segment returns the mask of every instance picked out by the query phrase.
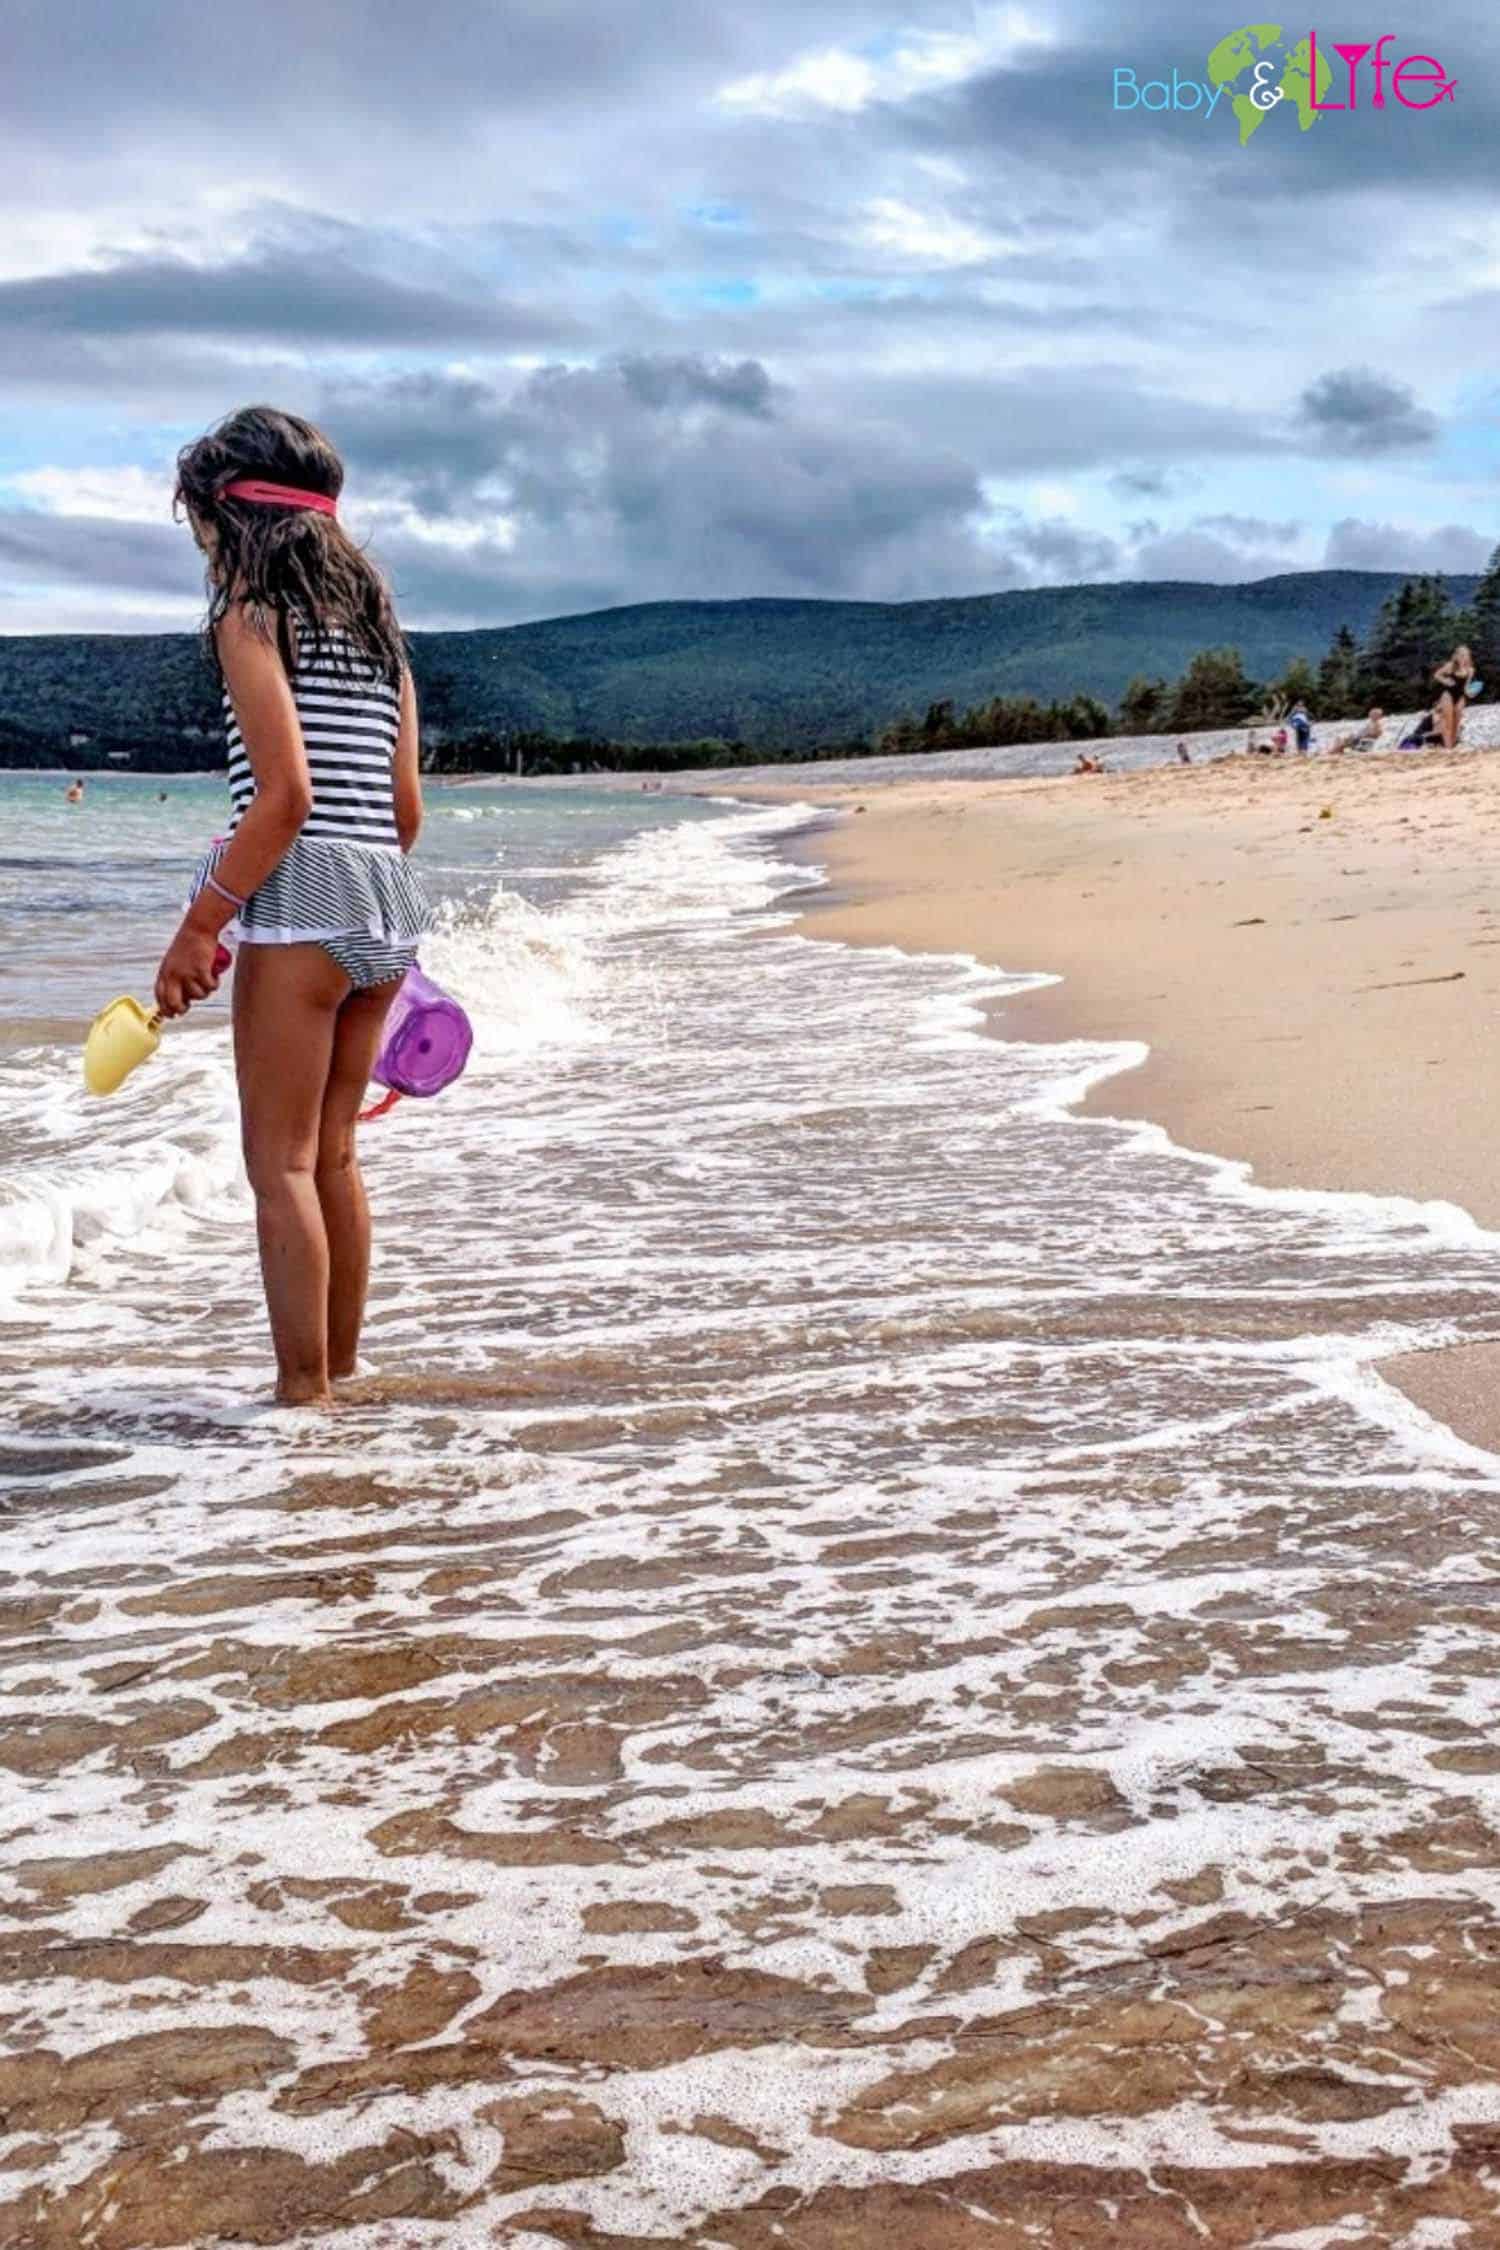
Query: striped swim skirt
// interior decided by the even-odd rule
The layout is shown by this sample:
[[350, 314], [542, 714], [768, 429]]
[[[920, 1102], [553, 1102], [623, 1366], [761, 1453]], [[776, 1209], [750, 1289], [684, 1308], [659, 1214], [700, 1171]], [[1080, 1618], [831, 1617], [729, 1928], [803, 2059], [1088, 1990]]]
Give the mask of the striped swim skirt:
[[[417, 957], [420, 941], [433, 922], [432, 908], [404, 853], [380, 845], [299, 836], [266, 880], [247, 899], [230, 928], [241, 942], [264, 944], [319, 943], [358, 988], [403, 976]], [[190, 887], [189, 904], [215, 870], [230, 839], [219, 839], [197, 864]]]

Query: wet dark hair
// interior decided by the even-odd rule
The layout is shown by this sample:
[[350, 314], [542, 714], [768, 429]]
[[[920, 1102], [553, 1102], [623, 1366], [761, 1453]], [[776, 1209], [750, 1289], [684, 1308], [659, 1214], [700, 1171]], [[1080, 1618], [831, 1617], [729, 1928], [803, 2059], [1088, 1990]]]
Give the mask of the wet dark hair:
[[392, 685], [399, 685], [408, 658], [385, 579], [333, 516], [319, 511], [223, 497], [223, 487], [239, 478], [255, 477], [338, 497], [344, 481], [343, 463], [330, 441], [311, 423], [272, 407], [260, 405], [237, 410], [178, 453], [173, 518], [184, 508], [216, 533], [217, 553], [207, 570], [208, 611], [203, 628], [207, 653], [222, 680], [214, 630], [234, 603], [243, 603], [256, 630], [273, 631], [289, 674], [295, 666], [287, 613], [294, 606], [310, 621], [311, 633], [298, 636], [308, 656], [326, 647], [331, 662], [340, 660], [330, 629], [339, 627]]

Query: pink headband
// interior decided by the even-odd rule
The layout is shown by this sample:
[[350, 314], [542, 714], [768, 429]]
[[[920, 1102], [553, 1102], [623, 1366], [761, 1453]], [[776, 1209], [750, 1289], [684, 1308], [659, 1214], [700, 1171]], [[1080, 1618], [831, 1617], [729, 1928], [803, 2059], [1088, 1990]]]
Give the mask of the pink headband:
[[232, 497], [251, 502], [314, 510], [332, 516], [336, 514], [337, 503], [334, 498], [325, 494], [253, 478], [235, 479], [220, 489], [219, 497]]

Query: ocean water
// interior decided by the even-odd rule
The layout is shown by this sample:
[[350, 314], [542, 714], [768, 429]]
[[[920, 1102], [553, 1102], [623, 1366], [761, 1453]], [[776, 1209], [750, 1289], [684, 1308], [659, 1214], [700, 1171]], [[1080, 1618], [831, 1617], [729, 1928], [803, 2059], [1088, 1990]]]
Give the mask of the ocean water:
[[[107, 1106], [83, 1098], [73, 1033], [113, 989], [146, 988], [165, 916], [218, 799], [214, 785], [102, 785], [81, 818], [58, 812], [56, 782], [5, 780], [0, 1137], [0, 1753], [8, 2047], [24, 2067], [0, 2140], [0, 2221], [18, 2241], [160, 2241], [163, 2197], [291, 2243], [869, 2243], [1495, 2241], [1500, 1929], [1500, 1464], [1426, 1420], [1380, 1380], [1383, 1354], [1500, 1333], [1500, 1242], [1448, 1205], [1256, 1190], [1236, 1168], [1067, 1105], [1139, 1049], [1007, 1041], [1003, 972], [791, 934], [820, 879], [806, 811], [508, 786], [432, 792], [422, 862], [448, 903], [426, 963], [475, 1016], [471, 1071], [434, 1105], [404, 1104], [364, 1136], [377, 1239], [362, 1401], [329, 1418], [266, 1408], [268, 1365], [221, 1010], [205, 1009]], [[153, 2041], [145, 2111], [122, 2078]]]

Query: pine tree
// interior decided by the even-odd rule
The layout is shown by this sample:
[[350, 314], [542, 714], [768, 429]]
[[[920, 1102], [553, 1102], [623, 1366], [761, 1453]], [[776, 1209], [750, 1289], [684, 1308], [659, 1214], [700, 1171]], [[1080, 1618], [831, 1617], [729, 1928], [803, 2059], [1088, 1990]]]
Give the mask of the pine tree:
[[1240, 724], [1251, 715], [1258, 702], [1258, 690], [1245, 673], [1239, 649], [1233, 647], [1205, 650], [1194, 657], [1173, 691], [1169, 723], [1171, 732], [1184, 732], [1226, 728]]
[[1136, 675], [1129, 682], [1120, 699], [1119, 710], [1120, 731], [1127, 735], [1151, 734], [1160, 731], [1165, 718], [1170, 692], [1165, 680]]
[[1046, 709], [1033, 696], [1022, 696], [1009, 701], [1006, 708], [1005, 739], [1012, 744], [1045, 742], [1056, 738], [1054, 721]]
[[1459, 637], [1459, 625], [1441, 576], [1425, 575], [1408, 581], [1382, 605], [1362, 664], [1361, 698], [1390, 710], [1405, 711], [1422, 708], [1434, 693], [1431, 674], [1451, 652]]
[[1339, 628], [1319, 669], [1317, 681], [1317, 706], [1322, 717], [1335, 718], [1356, 713], [1362, 699], [1360, 650], [1355, 636], [1348, 625]]
[[1496, 547], [1475, 591], [1468, 614], [1467, 636], [1476, 665], [1478, 678], [1485, 683], [1486, 697], [1500, 695], [1500, 547]]
[[1276, 686], [1276, 690], [1288, 709], [1294, 708], [1299, 702], [1305, 704], [1312, 716], [1334, 716], [1327, 707], [1319, 711], [1319, 680], [1307, 659], [1299, 656], [1290, 663]]
[[931, 703], [928, 709], [921, 728], [923, 749], [931, 749], [948, 746], [955, 738], [954, 704], [950, 698]]
[[898, 755], [911, 753], [923, 747], [919, 724], [914, 715], [908, 712], [903, 714], [883, 728], [878, 740], [878, 748], [881, 755]]
[[1113, 729], [1109, 709], [1096, 698], [1086, 693], [1080, 693], [1072, 698], [1061, 710], [1066, 739], [1100, 739], [1108, 736]]

